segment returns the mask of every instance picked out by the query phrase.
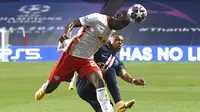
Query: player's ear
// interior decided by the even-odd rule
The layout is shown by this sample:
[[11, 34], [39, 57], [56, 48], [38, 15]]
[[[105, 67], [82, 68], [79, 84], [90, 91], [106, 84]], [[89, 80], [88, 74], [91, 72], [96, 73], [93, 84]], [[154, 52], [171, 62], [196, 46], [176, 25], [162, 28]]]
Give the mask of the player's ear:
[[120, 14], [118, 13], [114, 15], [113, 18], [117, 18], [120, 17]]
[[115, 16], [117, 16], [117, 18], [124, 16], [120, 13], [119, 13]]

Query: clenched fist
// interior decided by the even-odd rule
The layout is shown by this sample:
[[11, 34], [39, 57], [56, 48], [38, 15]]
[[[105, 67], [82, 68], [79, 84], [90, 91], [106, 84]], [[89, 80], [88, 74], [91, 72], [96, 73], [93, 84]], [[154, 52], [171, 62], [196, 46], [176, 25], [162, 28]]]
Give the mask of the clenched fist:
[[72, 38], [71, 37], [71, 36], [66, 34], [62, 34], [64, 35], [60, 36], [59, 40], [62, 44], [64, 41], [64, 40]]
[[136, 79], [132, 82], [136, 85], [144, 86], [145, 88], [146, 82], [146, 81], [142, 79]]

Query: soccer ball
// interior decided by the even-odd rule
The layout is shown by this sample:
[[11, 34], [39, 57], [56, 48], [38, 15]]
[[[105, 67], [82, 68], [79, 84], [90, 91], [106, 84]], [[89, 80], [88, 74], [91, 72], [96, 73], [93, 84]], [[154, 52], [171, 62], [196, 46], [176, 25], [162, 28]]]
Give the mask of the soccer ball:
[[136, 23], [141, 23], [146, 19], [147, 15], [147, 11], [144, 6], [143, 6], [139, 4], [135, 4], [130, 7], [129, 8], [127, 14], [128, 17], [131, 22]]

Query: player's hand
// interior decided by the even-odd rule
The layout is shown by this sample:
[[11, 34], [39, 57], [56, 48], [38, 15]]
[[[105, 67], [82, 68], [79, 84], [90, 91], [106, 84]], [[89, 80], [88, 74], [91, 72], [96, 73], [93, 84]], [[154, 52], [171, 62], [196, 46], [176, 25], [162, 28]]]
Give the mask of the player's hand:
[[98, 62], [97, 64], [101, 70], [102, 69], [103, 69], [105, 65], [106, 64], [102, 62]]
[[132, 82], [136, 85], [143, 86], [145, 87], [146, 85], [146, 81], [142, 79], [136, 79]]
[[59, 40], [62, 44], [64, 41], [65, 40], [70, 38], [70, 37], [66, 35], [68, 34], [63, 34], [59, 39]]

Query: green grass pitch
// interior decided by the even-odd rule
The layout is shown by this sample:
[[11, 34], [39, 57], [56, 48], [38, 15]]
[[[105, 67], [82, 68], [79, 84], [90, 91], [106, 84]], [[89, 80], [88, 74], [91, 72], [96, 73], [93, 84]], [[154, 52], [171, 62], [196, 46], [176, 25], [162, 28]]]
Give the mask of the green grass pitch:
[[[200, 63], [180, 63], [176, 62], [166, 63], [160, 63], [146, 62], [134, 63], [128, 62], [125, 63], [126, 69], [129, 73], [136, 77], [140, 78], [144, 78], [147, 82], [146, 88], [141, 87], [129, 84], [123, 81], [118, 78], [118, 80], [121, 92], [121, 96], [123, 100], [136, 99], [136, 103], [132, 109], [128, 112], [200, 112]], [[51, 94], [46, 96], [40, 101], [34, 101], [34, 95], [37, 90], [46, 80], [51, 70], [55, 63], [51, 62], [39, 63], [40, 62], [30, 63], [26, 62], [22, 63], [17, 62], [15, 63], [0, 63], [0, 112], [93, 112], [92, 108], [85, 102], [79, 98], [75, 90], [70, 92], [68, 89], [68, 83], [62, 83], [58, 88], [58, 89]]]

